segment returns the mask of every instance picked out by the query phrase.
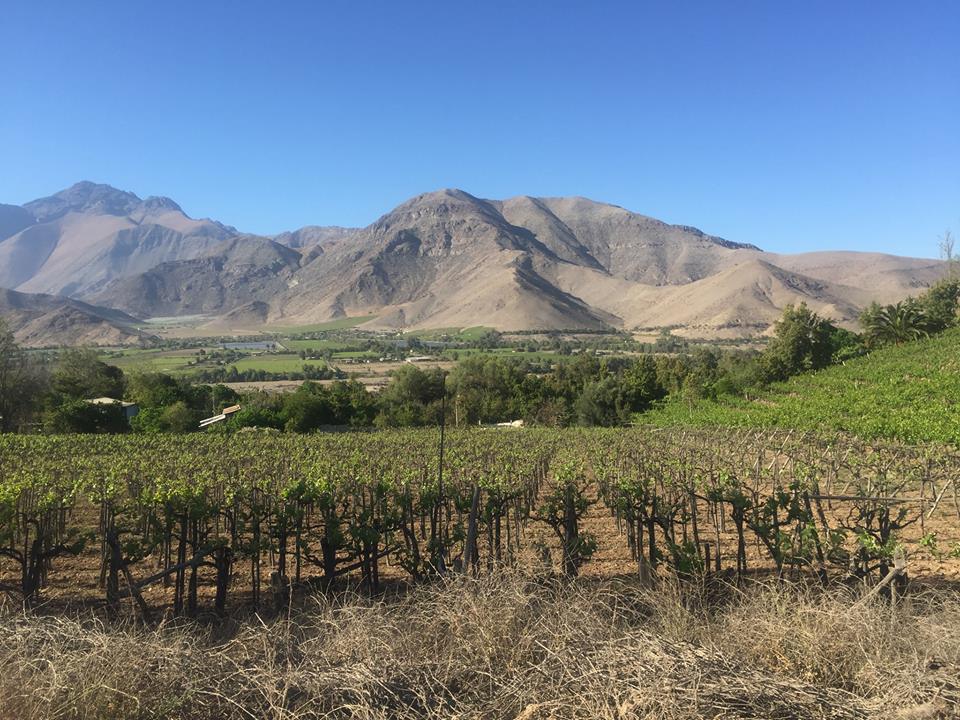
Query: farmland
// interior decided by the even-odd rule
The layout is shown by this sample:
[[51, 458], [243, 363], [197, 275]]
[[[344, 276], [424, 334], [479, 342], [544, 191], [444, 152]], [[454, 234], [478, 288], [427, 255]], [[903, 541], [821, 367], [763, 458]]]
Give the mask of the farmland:
[[[475, 423], [525, 415], [509, 388], [548, 388], [580, 371], [588, 384], [602, 372], [626, 386], [645, 377], [635, 369], [670, 370], [672, 355], [645, 362], [578, 354], [563, 364], [557, 352], [506, 347], [461, 347], [462, 364], [431, 360], [451, 372], [414, 419], [430, 428], [346, 431], [354, 416], [334, 422], [337, 432], [306, 432], [299, 423], [318, 407], [333, 416], [360, 386], [309, 386], [289, 395], [258, 396], [251, 416], [206, 433], [0, 435], [0, 660], [14, 670], [0, 679], [0, 717], [368, 718], [521, 717], [525, 718], [953, 718], [960, 703], [960, 605], [960, 461], [948, 398], [956, 397], [955, 330], [939, 337], [899, 346], [750, 392], [750, 399], [694, 400], [679, 390], [629, 428], [477, 428]], [[397, 383], [377, 396], [400, 421], [414, 404], [397, 391], [429, 376], [408, 362], [356, 363], [364, 341], [325, 334], [267, 350], [258, 343], [117, 353], [112, 359], [177, 374], [219, 363], [280, 373], [312, 363], [362, 368], [372, 381]], [[540, 358], [560, 368], [542, 377]]]
[[[720, 431], [650, 431], [452, 431], [445, 436], [442, 467], [438, 433], [428, 430], [291, 437], [257, 433], [140, 437], [106, 436], [8, 437], [0, 445], [4, 589], [31, 605], [55, 586], [62, 602], [99, 600], [118, 608], [124, 595], [136, 598], [141, 613], [197, 614], [202, 586], [214, 590], [213, 610], [222, 614], [232, 602], [269, 606], [279, 588], [266, 580], [273, 574], [285, 589], [309, 581], [328, 586], [349, 573], [369, 592], [378, 592], [385, 577], [414, 583], [454, 568], [471, 575], [530, 563], [533, 537], [556, 571], [568, 576], [589, 573], [593, 554], [620, 559], [606, 571], [694, 577], [708, 572], [741, 583], [758, 572], [825, 582], [851, 574], [866, 583], [884, 578], [898, 553], [907, 551], [924, 574], [956, 579], [960, 556], [956, 478], [960, 457], [945, 448], [867, 445], [851, 437]], [[54, 581], [62, 557], [74, 570], [80, 556], [101, 572], [99, 597], [70, 597], [71, 588]], [[145, 576], [155, 605], [152, 609], [134, 589]], [[599, 532], [586, 526], [606, 514], [614, 520]], [[158, 579], [168, 591], [156, 595]]]
[[[407, 356], [424, 356], [435, 358], [431, 365], [447, 366], [458, 358], [479, 355], [513, 356], [517, 351], [514, 347], [482, 348], [473, 345], [489, 328], [452, 329], [413, 333], [407, 339], [399, 339], [389, 334], [358, 331], [354, 327], [367, 318], [352, 318], [341, 321], [288, 329], [297, 332], [284, 332], [284, 328], [271, 328], [272, 334], [253, 336], [249, 348], [242, 342], [228, 342], [235, 339], [200, 338], [171, 340], [156, 348], [102, 350], [102, 360], [128, 373], [161, 372], [193, 380], [210, 381], [211, 373], [223, 372], [219, 381], [235, 383], [234, 368], [244, 387], [269, 387], [285, 380], [298, 381], [304, 378], [304, 365], [311, 365], [314, 369], [339, 368], [339, 377], [352, 376], [368, 385], [380, 386], [386, 383], [386, 374], [399, 366]], [[557, 355], [550, 351], [521, 353], [522, 358], [532, 361], [557, 360]], [[252, 347], [260, 344], [276, 344], [268, 348]], [[432, 343], [429, 347], [420, 345], [421, 341]], [[254, 379], [251, 374], [266, 376]]]
[[663, 426], [694, 425], [764, 428], [779, 427], [812, 430], [828, 429], [852, 433], [867, 439], [888, 439], [910, 442], [960, 443], [960, 329], [954, 329], [937, 336], [882, 349], [867, 356], [816, 372], [802, 374], [762, 391], [751, 392], [748, 397], [724, 396], [718, 400], [670, 401], [658, 410], [643, 416], [643, 421]]
[[250, 356], [242, 358], [231, 364], [239, 371], [254, 369], [277, 373], [294, 372], [301, 370], [306, 363], [321, 366], [325, 365], [324, 360], [313, 360], [307, 361], [293, 353], [271, 353]]
[[[0, 701], [13, 716], [62, 717], [500, 717], [505, 710], [526, 717], [727, 717], [871, 718], [929, 703], [948, 708], [960, 700], [954, 672], [960, 663], [959, 608], [949, 594], [930, 594], [921, 587], [958, 581], [960, 542], [956, 487], [960, 458], [950, 447], [866, 443], [846, 435], [643, 428], [634, 430], [448, 431], [442, 442], [436, 430], [296, 436], [251, 432], [148, 436], [5, 436], [0, 439], [0, 581], [8, 599], [33, 611], [0, 616], [0, 655], [13, 673], [0, 680]], [[122, 667], [142, 660], [151, 668], [149, 680]], [[197, 623], [233, 629], [225, 640]], [[897, 624], [897, 643], [874, 630]], [[585, 679], [570, 676], [582, 662], [592, 669]], [[75, 688], [99, 677], [85, 696]], [[905, 555], [907, 575], [896, 574]]]

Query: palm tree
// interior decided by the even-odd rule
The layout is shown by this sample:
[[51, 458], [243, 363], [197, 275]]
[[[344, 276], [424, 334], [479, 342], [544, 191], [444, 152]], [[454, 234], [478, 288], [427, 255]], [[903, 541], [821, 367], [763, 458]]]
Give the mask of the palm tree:
[[926, 315], [913, 298], [892, 305], [880, 306], [876, 304], [871, 305], [861, 316], [861, 323], [865, 328], [868, 344], [879, 345], [891, 343], [896, 344], [919, 339], [929, 334], [927, 329], [928, 321]]

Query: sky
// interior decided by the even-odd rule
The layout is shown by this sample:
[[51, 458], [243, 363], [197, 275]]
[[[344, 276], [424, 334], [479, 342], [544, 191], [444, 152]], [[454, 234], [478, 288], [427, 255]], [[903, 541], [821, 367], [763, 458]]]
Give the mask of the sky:
[[960, 235], [960, 1], [746, 0], [645, 2], [526, 2], [198, 1], [50, 2], [3, 0], [0, 33], [0, 202], [19, 204], [57, 191], [86, 178], [139, 194], [171, 196], [193, 217], [211, 217], [249, 232], [271, 234], [309, 224], [363, 226], [417, 193], [456, 186], [480, 197], [581, 195], [777, 252], [855, 248], [935, 258], [939, 237], [947, 228]]

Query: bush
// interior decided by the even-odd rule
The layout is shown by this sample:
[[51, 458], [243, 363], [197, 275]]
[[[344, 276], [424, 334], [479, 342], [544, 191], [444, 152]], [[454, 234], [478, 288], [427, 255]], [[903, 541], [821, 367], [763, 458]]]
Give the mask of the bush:
[[579, 424], [591, 426], [613, 426], [627, 424], [630, 418], [630, 406], [620, 379], [615, 376], [608, 376], [601, 380], [590, 383], [585, 386], [581, 395], [575, 403], [575, 407]]
[[762, 379], [767, 382], [779, 381], [802, 372], [821, 369], [831, 364], [837, 343], [846, 342], [846, 337], [831, 323], [810, 310], [804, 302], [797, 306], [787, 306], [775, 326], [773, 338], [761, 357]]
[[44, 420], [44, 430], [49, 433], [119, 433], [128, 431], [130, 426], [121, 404], [95, 404], [82, 400], [70, 400], [55, 407], [48, 411]]

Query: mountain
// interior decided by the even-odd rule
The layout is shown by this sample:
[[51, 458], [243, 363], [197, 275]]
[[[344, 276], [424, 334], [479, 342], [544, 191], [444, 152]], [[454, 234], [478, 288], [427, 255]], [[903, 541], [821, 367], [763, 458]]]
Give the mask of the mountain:
[[624, 327], [633, 328], [681, 327], [686, 333], [704, 336], [744, 336], [766, 331], [787, 304], [803, 302], [840, 322], [853, 325], [860, 309], [871, 300], [894, 301], [933, 283], [942, 272], [940, 262], [860, 253], [817, 253], [784, 257], [704, 233], [696, 228], [668, 224], [618, 207], [581, 198], [535, 198], [523, 196], [501, 201], [482, 200], [459, 190], [444, 190], [415, 197], [305, 265], [297, 286], [269, 303], [268, 319], [289, 324], [320, 321], [344, 315], [376, 315], [368, 327], [410, 328], [488, 325], [503, 329]]
[[374, 326], [399, 328], [483, 324], [506, 328], [544, 327], [601, 328], [616, 319], [559, 289], [545, 278], [539, 268], [561, 259], [527, 229], [511, 225], [493, 204], [458, 190], [445, 190], [415, 197], [306, 265], [299, 274], [299, 284], [272, 303], [271, 318], [291, 322], [314, 322], [334, 317], [371, 314], [379, 316]]
[[113, 307], [120, 307], [142, 316], [213, 315], [253, 302], [261, 297], [274, 297], [295, 283], [294, 276], [300, 265], [301, 256], [298, 252], [267, 239], [254, 236], [237, 236], [224, 241], [203, 257], [162, 263], [143, 273], [116, 279], [88, 297], [92, 302]]
[[270, 239], [277, 243], [295, 249], [311, 250], [311, 249], [347, 239], [359, 232], [358, 228], [348, 228], [336, 226], [306, 226], [297, 230], [280, 233]]
[[700, 337], [742, 337], [761, 334], [770, 328], [786, 305], [805, 302], [819, 313], [845, 324], [852, 324], [862, 307], [873, 297], [866, 291], [789, 272], [764, 260], [762, 254], [755, 255], [690, 283], [658, 286], [641, 286], [600, 273], [588, 273], [564, 267], [556, 280], [559, 286], [581, 297], [592, 306], [603, 307], [620, 318], [630, 318], [631, 327], [645, 329], [668, 327], [682, 328], [685, 334]]
[[177, 204], [168, 198], [150, 197], [143, 200], [131, 193], [88, 182], [82, 182], [52, 196], [27, 203], [22, 209], [32, 218], [32, 222], [0, 241], [0, 286], [14, 288], [26, 292], [60, 294], [81, 297], [96, 291], [114, 278], [146, 271], [164, 262], [201, 257], [237, 232], [233, 229], [209, 220], [194, 220], [188, 217]]
[[26, 347], [46, 347], [60, 345], [133, 345], [149, 341], [150, 337], [140, 332], [136, 327], [143, 322], [121, 311], [95, 306], [69, 298], [44, 294], [28, 294], [0, 288], [0, 314], [19, 343]]
[[840, 252], [781, 255], [580, 197], [485, 200], [453, 188], [422, 194], [406, 201], [365, 228], [309, 226], [268, 238], [245, 234], [212, 220], [192, 220], [169, 198], [146, 198], [103, 185], [81, 184], [21, 207], [0, 205], [0, 283], [20, 291], [56, 293], [141, 316], [208, 315], [215, 330], [254, 330], [266, 324], [303, 325], [348, 316], [370, 316], [364, 327], [398, 329], [487, 325], [503, 330], [677, 327], [683, 334], [705, 336], [746, 336], [766, 331], [786, 304], [802, 302], [842, 323], [852, 326], [862, 306], [874, 299], [888, 303], [920, 291], [941, 277], [942, 262], [869, 253]]
[[751, 245], [739, 244], [708, 235], [693, 227], [671, 225], [607, 204], [595, 202], [584, 198], [534, 198], [523, 196], [497, 203], [497, 207], [509, 223], [528, 230], [562, 259], [577, 265], [585, 265], [633, 282], [649, 285], [679, 284], [698, 280], [725, 266], [732, 256], [730, 250], [759, 249]]
[[27, 228], [36, 222], [35, 218], [24, 208], [12, 205], [0, 204], [0, 241], [5, 239]]

